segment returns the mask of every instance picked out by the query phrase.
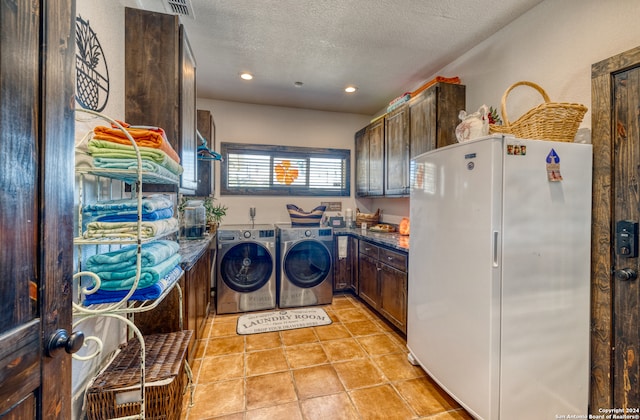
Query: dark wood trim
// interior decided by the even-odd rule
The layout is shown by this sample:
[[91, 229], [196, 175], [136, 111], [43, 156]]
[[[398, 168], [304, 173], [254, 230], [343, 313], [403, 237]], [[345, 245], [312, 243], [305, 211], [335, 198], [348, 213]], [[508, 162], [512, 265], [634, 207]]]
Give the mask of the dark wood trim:
[[631, 67], [640, 65], [640, 46], [592, 65], [592, 137], [594, 161], [593, 166], [592, 248], [592, 258], [591, 269], [592, 273], [591, 322], [591, 372], [590, 395], [590, 413], [598, 413], [600, 408], [609, 409], [613, 407], [613, 333], [612, 329], [613, 313], [612, 291], [613, 287], [611, 270], [613, 266], [612, 241], [611, 235], [613, 208], [612, 186], [613, 164], [612, 158], [613, 154], [615, 128], [612, 121], [613, 86], [612, 74], [623, 71]]
[[[74, 185], [74, 100], [75, 90], [73, 74], [75, 74], [75, 2], [71, 0], [62, 0], [57, 2], [43, 2], [44, 8], [43, 57], [44, 69], [41, 99], [42, 114], [40, 144], [41, 167], [40, 178], [40, 216], [41, 220], [39, 270], [42, 305], [41, 321], [42, 331], [41, 337], [45, 342], [59, 327], [71, 332], [72, 322], [73, 225]], [[71, 418], [72, 407], [71, 396], [71, 355], [64, 352], [52, 358], [44, 357], [42, 365], [41, 403], [38, 418]]]

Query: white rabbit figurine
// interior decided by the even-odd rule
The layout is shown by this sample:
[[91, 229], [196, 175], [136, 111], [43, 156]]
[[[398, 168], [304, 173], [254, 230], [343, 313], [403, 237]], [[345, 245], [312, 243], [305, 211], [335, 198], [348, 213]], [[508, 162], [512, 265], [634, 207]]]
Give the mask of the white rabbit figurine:
[[489, 125], [488, 114], [489, 110], [486, 105], [482, 105], [478, 110], [478, 111], [471, 114], [468, 114], [463, 110], [459, 112], [459, 119], [463, 121], [457, 126], [455, 132], [458, 142], [462, 142], [488, 135], [489, 131]]

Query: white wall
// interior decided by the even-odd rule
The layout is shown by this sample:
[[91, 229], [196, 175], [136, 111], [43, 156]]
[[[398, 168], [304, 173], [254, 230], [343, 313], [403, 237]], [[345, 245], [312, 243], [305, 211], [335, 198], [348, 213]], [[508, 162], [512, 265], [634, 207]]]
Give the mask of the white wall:
[[[612, 56], [640, 45], [640, 27], [638, 20], [640, 13], [640, 2], [633, 0], [604, 1], [600, 0], [547, 0], [530, 11], [438, 72], [441, 75], [459, 76], [466, 87], [467, 110], [475, 110], [483, 104], [491, 105], [499, 109], [502, 95], [509, 86], [518, 81], [525, 80], [535, 82], [543, 88], [554, 102], [577, 102], [591, 108], [591, 65]], [[510, 120], [515, 120], [530, 108], [543, 101], [535, 90], [525, 87], [518, 87], [508, 96], [507, 109]], [[590, 110], [584, 117], [581, 127], [591, 128], [591, 115]]]
[[[211, 111], [216, 125], [216, 147], [219, 151], [220, 142], [265, 144], [291, 146], [338, 148], [351, 150], [352, 161], [351, 168], [351, 179], [354, 179], [354, 133], [369, 123], [371, 117], [363, 115], [339, 113], [270, 106], [247, 104], [198, 98], [197, 108]], [[244, 224], [249, 222], [249, 207], [256, 207], [256, 223], [268, 223], [289, 222], [286, 204], [294, 204], [308, 211], [317, 206], [323, 201], [342, 201], [343, 214], [347, 208], [355, 209], [354, 188], [353, 181], [351, 187], [351, 197], [245, 196], [220, 196], [220, 162], [215, 162], [216, 203], [227, 205], [229, 209], [222, 224]]]

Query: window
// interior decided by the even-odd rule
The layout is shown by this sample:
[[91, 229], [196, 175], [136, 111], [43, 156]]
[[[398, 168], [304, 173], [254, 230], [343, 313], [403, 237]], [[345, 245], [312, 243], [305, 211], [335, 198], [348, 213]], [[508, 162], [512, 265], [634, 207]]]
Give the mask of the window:
[[342, 149], [332, 149], [229, 143], [222, 142], [221, 153], [224, 159], [221, 165], [221, 195], [257, 195], [336, 196], [350, 196], [350, 150]]

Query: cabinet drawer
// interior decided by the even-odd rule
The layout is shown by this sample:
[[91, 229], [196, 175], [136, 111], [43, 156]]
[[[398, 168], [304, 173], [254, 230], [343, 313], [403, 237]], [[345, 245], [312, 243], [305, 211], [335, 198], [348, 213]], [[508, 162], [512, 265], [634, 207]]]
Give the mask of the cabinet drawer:
[[379, 257], [380, 261], [403, 272], [407, 272], [407, 255], [403, 253], [397, 252], [382, 248], [379, 248]]
[[380, 248], [377, 246], [365, 241], [360, 241], [359, 248], [359, 252], [363, 254], [367, 255], [373, 258], [378, 259], [379, 257], [379, 252]]

